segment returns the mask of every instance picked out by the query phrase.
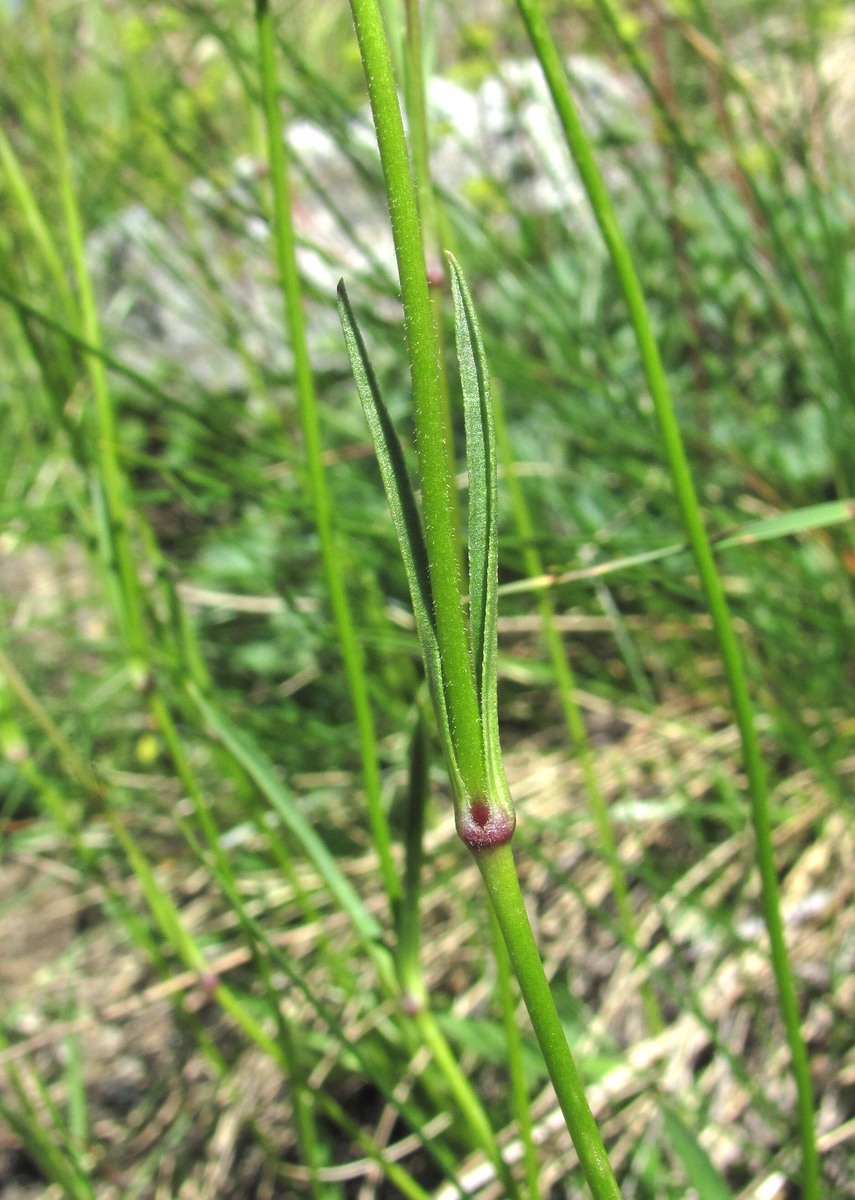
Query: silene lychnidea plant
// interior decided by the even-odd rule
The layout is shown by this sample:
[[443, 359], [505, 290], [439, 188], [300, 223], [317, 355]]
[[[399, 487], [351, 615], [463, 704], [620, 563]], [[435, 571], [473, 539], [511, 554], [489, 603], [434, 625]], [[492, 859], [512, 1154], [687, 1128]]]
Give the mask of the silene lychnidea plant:
[[[515, 827], [515, 813], [503, 769], [499, 738], [497, 700], [498, 541], [497, 520], [497, 457], [490, 385], [482, 338], [469, 290], [457, 261], [448, 253], [454, 308], [457, 355], [463, 394], [469, 490], [468, 523], [469, 621], [457, 643], [448, 638], [449, 615], [460, 620], [462, 597], [455, 595], [453, 614], [435, 592], [436, 571], [457, 563], [457, 547], [451, 534], [438, 542], [430, 525], [436, 515], [426, 501], [422, 519], [407, 469], [402, 447], [383, 399], [343, 283], [339, 284], [339, 309], [351, 364], [375, 448], [408, 579], [416, 625], [443, 750], [453, 790], [457, 831], [479, 866], [553, 1085], [587, 1180], [596, 1200], [619, 1200], [618, 1188], [595, 1120], [586, 1099], [555, 1005], [526, 913], [510, 845]], [[424, 445], [418, 445], [424, 495]], [[446, 493], [432, 491], [434, 503]]]
[[[497, 593], [498, 589], [497, 460], [490, 382], [481, 333], [467, 283], [455, 258], [448, 252], [455, 320], [456, 345], [463, 395], [469, 491], [468, 533], [469, 669], [477, 705], [477, 730], [462, 730], [452, 721], [447, 694], [447, 672], [440, 649], [422, 520], [396, 432], [381, 394], [343, 282], [339, 284], [339, 309], [350, 360], [376, 452], [409, 583], [416, 625], [445, 760], [453, 789], [456, 825], [460, 837], [475, 852], [509, 843], [515, 828], [514, 808], [504, 774], [499, 737], [497, 698]], [[465, 738], [469, 753], [461, 752], [461, 740]], [[479, 753], [472, 754], [472, 741], [476, 741]], [[448, 546], [448, 555], [456, 555], [456, 547]]]

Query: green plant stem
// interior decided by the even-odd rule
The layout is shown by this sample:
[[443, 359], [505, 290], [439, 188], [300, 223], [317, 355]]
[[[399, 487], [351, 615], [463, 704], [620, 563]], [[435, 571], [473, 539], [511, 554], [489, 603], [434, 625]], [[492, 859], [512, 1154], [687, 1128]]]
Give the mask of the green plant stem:
[[[404, 52], [405, 90], [410, 142], [419, 213], [426, 249], [436, 253], [436, 226], [434, 208], [435, 202], [430, 173], [428, 128], [420, 0], [404, 0], [405, 22]], [[437, 265], [442, 268], [441, 260]]]
[[498, 847], [473, 852], [485, 883], [545, 1062], [589, 1187], [596, 1200], [620, 1200], [620, 1194], [596, 1123], [587, 1101], [550, 989], [525, 908], [510, 843]]
[[576, 112], [561, 60], [536, 0], [516, 0], [533, 47], [541, 65], [566, 138], [624, 293], [686, 532], [706, 597], [732, 698], [748, 781], [764, 916], [770, 942], [772, 964], [791, 1057], [797, 1095], [802, 1152], [802, 1182], [806, 1200], [818, 1200], [821, 1194], [820, 1166], [815, 1137], [813, 1097], [808, 1056], [800, 1025], [797, 995], [785, 941], [773, 847], [771, 819], [764, 768], [745, 671], [724, 592], [706, 532], [661, 359], [632, 257], [620, 231], [606, 187]]
[[[598, 780], [583, 714], [575, 696], [576, 684], [574, 673], [556, 623], [554, 605], [548, 593], [540, 592], [538, 601], [543, 637], [555, 675], [566, 726], [579, 761], [588, 798], [589, 811], [596, 827], [599, 843], [608, 864], [621, 932], [628, 946], [638, 953], [638, 938], [625, 869], [618, 853], [615, 835], [607, 804]], [[493, 388], [496, 439], [504, 471], [517, 531], [525, 547], [523, 556], [526, 573], [530, 578], [543, 575], [544, 565], [535, 544], [535, 530], [526, 498], [516, 473], [499, 389]], [[646, 979], [641, 989], [641, 1001], [648, 1030], [652, 1035], [662, 1031], [663, 1025], [660, 1009], [650, 982]]]
[[[421, 0], [404, 0], [405, 20], [404, 52], [405, 92], [414, 181], [423, 242], [423, 253], [428, 272], [431, 304], [439, 352], [436, 402], [444, 425], [447, 468], [452, 479], [455, 473], [455, 453], [451, 404], [443, 341], [443, 282], [445, 278], [445, 267], [438, 232], [437, 201], [430, 168], [428, 117], [421, 11]], [[462, 552], [460, 504], [457, 487], [451, 487], [452, 515], [458, 550]]]
[[516, 1114], [523, 1151], [526, 1181], [529, 1200], [539, 1200], [539, 1167], [536, 1147], [534, 1142], [530, 1100], [526, 1083], [522, 1055], [522, 1042], [516, 1020], [516, 1001], [511, 980], [511, 963], [494, 909], [491, 904], [489, 911], [491, 934], [497, 973], [497, 987], [501, 1009], [508, 1063], [508, 1068], [513, 1109]]
[[363, 779], [370, 825], [387, 896], [393, 905], [400, 894], [400, 885], [391, 852], [391, 838], [383, 805], [375, 729], [368, 694], [362, 649], [356, 635], [333, 526], [330, 498], [323, 467], [320, 431], [314, 381], [309, 358], [291, 212], [291, 201], [282, 125], [277, 96], [273, 24], [268, 0], [256, 0], [259, 66], [268, 137], [268, 150], [274, 198], [274, 228], [275, 250], [294, 362], [299, 407], [304, 439], [309, 489], [321, 548], [324, 570], [360, 739]]
[[351, 7], [367, 83], [383, 171], [404, 308], [423, 503], [425, 534], [437, 636], [442, 660], [449, 716], [457, 738], [458, 764], [462, 781], [471, 795], [485, 795], [487, 786], [486, 768], [469, 646], [461, 599], [460, 567], [457, 554], [451, 551], [457, 544], [453, 515], [453, 473], [449, 470], [448, 435], [437, 399], [440, 353], [427, 279], [418, 206], [389, 51], [377, 0], [351, 0]]

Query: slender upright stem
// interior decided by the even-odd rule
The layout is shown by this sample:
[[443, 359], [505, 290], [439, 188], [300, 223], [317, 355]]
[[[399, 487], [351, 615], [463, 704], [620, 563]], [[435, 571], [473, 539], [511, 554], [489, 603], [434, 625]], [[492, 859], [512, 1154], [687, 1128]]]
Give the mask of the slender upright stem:
[[723, 587], [710, 546], [659, 351], [632, 256], [620, 230], [605, 184], [576, 111], [560, 57], [536, 0], [516, 0], [542, 68], [569, 147], [574, 158], [625, 297], [689, 543], [701, 579], [732, 698], [748, 782], [765, 921], [770, 942], [772, 964], [790, 1052], [796, 1087], [803, 1161], [802, 1176], [805, 1200], [817, 1200], [821, 1193], [820, 1166], [815, 1137], [813, 1096], [807, 1049], [801, 1032], [797, 995], [785, 941], [775, 863], [766, 779], [746, 675]]
[[499, 1001], [501, 1006], [507, 1056], [511, 1098], [519, 1129], [523, 1150], [526, 1184], [529, 1200], [539, 1200], [539, 1168], [537, 1150], [534, 1140], [531, 1106], [523, 1060], [523, 1045], [516, 1018], [517, 999], [512, 986], [511, 962], [495, 912], [491, 904], [489, 912], [492, 939], [496, 969]]
[[486, 789], [486, 769], [467, 632], [461, 601], [461, 581], [454, 524], [452, 495], [454, 482], [450, 469], [446, 430], [437, 396], [439, 373], [439, 347], [429, 293], [418, 208], [392, 66], [377, 0], [350, 0], [365, 73], [381, 159], [401, 287], [408, 346], [423, 504], [425, 535], [437, 633], [442, 658], [449, 714], [457, 736], [458, 769], [470, 794], [483, 794]]
[[525, 908], [510, 844], [473, 853], [484, 880], [545, 1062], [589, 1187], [596, 1200], [620, 1200], [620, 1194], [597, 1125], [587, 1101], [550, 989]]
[[327, 585], [360, 739], [363, 779], [370, 824], [387, 895], [394, 904], [400, 894], [400, 885], [391, 852], [391, 839], [383, 805], [375, 730], [368, 694], [362, 649], [357, 639], [333, 525], [331, 502], [324, 472], [317, 401], [309, 356], [291, 212], [291, 200], [281, 117], [277, 97], [273, 23], [268, 0], [256, 0], [256, 12], [260, 76], [268, 136], [268, 149], [274, 197], [274, 233], [276, 257], [286, 318], [294, 360], [299, 409], [304, 438], [309, 491], [314, 510]]
[[[455, 471], [455, 452], [450, 398], [443, 342], [443, 283], [446, 276], [438, 229], [437, 201], [430, 166], [428, 112], [428, 94], [426, 85], [421, 10], [422, 0], [404, 0], [405, 21], [404, 48], [405, 94], [413, 172], [431, 300], [439, 353], [436, 401], [444, 427], [447, 468], [453, 478]], [[452, 516], [458, 552], [462, 553], [460, 505], [457, 488], [451, 487]]]

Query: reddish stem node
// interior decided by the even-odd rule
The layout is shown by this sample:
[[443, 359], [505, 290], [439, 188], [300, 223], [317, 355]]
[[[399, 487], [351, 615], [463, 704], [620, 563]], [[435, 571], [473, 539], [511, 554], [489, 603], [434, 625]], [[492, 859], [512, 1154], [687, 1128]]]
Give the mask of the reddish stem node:
[[493, 848], [511, 841], [515, 828], [515, 816], [504, 809], [491, 805], [484, 797], [477, 797], [469, 802], [468, 807], [462, 814], [458, 814], [457, 825], [458, 835], [471, 850]]

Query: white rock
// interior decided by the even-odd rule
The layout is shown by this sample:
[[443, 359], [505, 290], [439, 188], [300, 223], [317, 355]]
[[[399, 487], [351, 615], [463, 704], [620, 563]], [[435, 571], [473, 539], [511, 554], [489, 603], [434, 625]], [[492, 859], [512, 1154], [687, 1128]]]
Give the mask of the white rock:
[[[251, 389], [246, 355], [276, 375], [291, 372], [291, 356], [286, 341], [261, 187], [266, 175], [266, 165], [244, 155], [235, 161], [232, 183], [224, 190], [201, 178], [189, 187], [184, 211], [165, 223], [138, 204], [129, 208], [89, 240], [89, 255], [102, 300], [104, 326], [112, 352], [160, 382], [218, 391]], [[432, 171], [439, 190], [474, 222], [492, 222], [500, 235], [525, 213], [571, 218], [575, 229], [591, 220], [583, 191], [569, 156], [540, 69], [533, 60], [508, 60], [474, 92], [444, 78], [430, 79], [428, 90]], [[337, 281], [343, 274], [384, 316], [398, 317], [395, 263], [375, 141], [367, 108], [348, 122], [344, 139], [306, 118], [291, 122], [285, 133], [292, 161], [293, 218], [298, 242], [298, 259], [309, 297], [308, 327], [315, 367], [343, 365], [343, 343], [333, 303]], [[652, 140], [637, 114], [640, 108], [634, 84], [593, 59], [573, 58], [569, 64], [583, 120], [595, 139], [609, 130], [635, 139], [644, 153], [651, 153]], [[626, 181], [614, 154], [603, 154], [610, 187], [619, 189]], [[495, 212], [477, 201], [487, 185], [502, 201]]]

